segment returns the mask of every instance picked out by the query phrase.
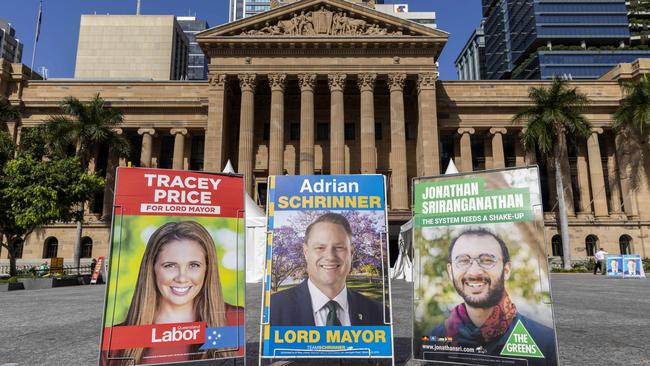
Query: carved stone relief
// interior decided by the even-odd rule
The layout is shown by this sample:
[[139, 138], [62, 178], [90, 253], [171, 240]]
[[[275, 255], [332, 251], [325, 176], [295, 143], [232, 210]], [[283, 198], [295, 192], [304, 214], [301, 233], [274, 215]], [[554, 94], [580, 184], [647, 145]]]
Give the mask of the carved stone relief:
[[240, 35], [245, 36], [273, 36], [278, 35], [301, 36], [318, 36], [322, 35], [339, 36], [358, 36], [362, 35], [375, 36], [390, 36], [403, 35], [402, 31], [391, 31], [374, 23], [352, 17], [345, 12], [340, 11], [335, 12], [321, 8], [319, 10], [307, 12], [303, 11], [299, 14], [294, 14], [290, 19], [280, 20], [275, 24], [267, 22], [264, 28], [251, 30], [242, 32]]

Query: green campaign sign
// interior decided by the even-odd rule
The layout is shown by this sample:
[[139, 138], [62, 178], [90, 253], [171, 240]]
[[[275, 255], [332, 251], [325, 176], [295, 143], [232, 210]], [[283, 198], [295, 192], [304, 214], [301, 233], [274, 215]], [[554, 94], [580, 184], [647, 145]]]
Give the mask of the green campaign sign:
[[519, 320], [510, 335], [501, 353], [502, 356], [519, 356], [539, 358], [544, 358], [544, 356], [535, 342], [521, 321]]
[[470, 172], [446, 176], [414, 178], [413, 183], [413, 204], [414, 210], [412, 231], [414, 299], [413, 346], [414, 359], [445, 363], [471, 365], [558, 366], [557, 345], [549, 282], [549, 272], [544, 234], [542, 195], [537, 167], [518, 167], [498, 170]]
[[454, 179], [434, 182], [423, 182], [415, 186], [415, 212], [417, 224], [421, 226], [431, 226], [477, 224], [522, 221], [530, 221], [533, 217], [530, 201], [530, 193], [528, 188], [485, 189], [485, 182], [483, 178]]

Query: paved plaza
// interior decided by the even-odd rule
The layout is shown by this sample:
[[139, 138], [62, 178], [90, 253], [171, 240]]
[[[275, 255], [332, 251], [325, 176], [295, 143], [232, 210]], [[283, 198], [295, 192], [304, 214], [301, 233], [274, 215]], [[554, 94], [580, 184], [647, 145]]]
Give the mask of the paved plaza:
[[[647, 345], [650, 335], [650, 279], [633, 280], [613, 279], [587, 274], [552, 274], [552, 282], [561, 365], [650, 365], [650, 352]], [[95, 365], [97, 361], [99, 336], [105, 286], [84, 286], [28, 291], [2, 292], [0, 298], [0, 366], [19, 365]], [[395, 319], [396, 359], [398, 365], [418, 365], [414, 361], [407, 362], [410, 352], [411, 313], [410, 308], [412, 285], [396, 280], [393, 284], [393, 299]], [[248, 365], [257, 364], [259, 328], [259, 301], [261, 293], [261, 285], [247, 285], [247, 345]], [[344, 363], [367, 365], [364, 361]], [[233, 361], [220, 363], [233, 365]]]

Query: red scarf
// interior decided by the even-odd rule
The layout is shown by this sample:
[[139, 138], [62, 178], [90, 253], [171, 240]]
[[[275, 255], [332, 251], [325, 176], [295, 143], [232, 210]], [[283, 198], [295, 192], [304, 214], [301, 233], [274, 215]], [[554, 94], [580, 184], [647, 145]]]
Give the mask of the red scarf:
[[[517, 314], [516, 306], [511, 301], [507, 293], [504, 290], [504, 295], [498, 304], [492, 308], [492, 312], [482, 326], [478, 328], [480, 332], [483, 342], [487, 343], [499, 338], [506, 333]], [[470, 324], [475, 328], [467, 312], [466, 305], [462, 302], [452, 310], [451, 314], [444, 324], [446, 336], [456, 338], [460, 335], [467, 334], [466, 329]]]

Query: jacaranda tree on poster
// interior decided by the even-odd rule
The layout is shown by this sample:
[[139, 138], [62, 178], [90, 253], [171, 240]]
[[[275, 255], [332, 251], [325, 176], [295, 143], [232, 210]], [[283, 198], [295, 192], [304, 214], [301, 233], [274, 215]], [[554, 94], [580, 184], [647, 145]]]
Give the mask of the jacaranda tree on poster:
[[393, 354], [388, 267], [387, 224], [385, 201], [385, 178], [380, 175], [349, 175], [345, 176], [271, 176], [269, 180], [268, 205], [268, 230], [266, 271], [264, 282], [260, 352], [261, 358], [391, 358]]
[[244, 329], [244, 185], [242, 176], [155, 169], [118, 168], [115, 194], [112, 239], [109, 261], [109, 269], [101, 344], [100, 365], [166, 364], [175, 362], [243, 357], [245, 344]]
[[416, 359], [464, 365], [537, 365], [550, 366], [558, 364], [557, 345], [551, 301], [546, 251], [544, 246], [543, 223], [538, 170], [535, 166], [428, 178], [414, 179], [414, 226], [413, 233], [415, 253], [414, 262], [414, 319], [413, 352]]

